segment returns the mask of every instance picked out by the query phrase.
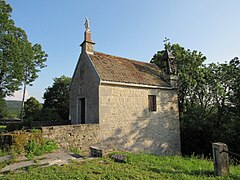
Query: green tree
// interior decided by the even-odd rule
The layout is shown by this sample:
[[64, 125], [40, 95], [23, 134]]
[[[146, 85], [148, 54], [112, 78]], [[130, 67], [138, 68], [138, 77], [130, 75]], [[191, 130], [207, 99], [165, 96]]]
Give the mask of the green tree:
[[21, 118], [22, 120], [24, 115], [23, 112], [24, 106], [25, 96], [27, 85], [33, 86], [32, 85], [31, 83], [38, 77], [38, 75], [37, 73], [41, 71], [39, 70], [47, 66], [43, 63], [47, 61], [47, 55], [42, 49], [40, 44], [36, 44], [31, 48], [32, 52], [26, 54], [25, 61], [24, 60], [23, 65], [24, 73], [22, 83], [23, 81], [23, 94], [22, 101], [21, 114]]
[[39, 118], [39, 121], [61, 121], [63, 120], [60, 116], [55, 110], [54, 108], [46, 107], [45, 107], [41, 110]]
[[[2, 99], [8, 95], [12, 95], [17, 89], [18, 91], [20, 87], [23, 83], [24, 88], [23, 99], [23, 103], [25, 97], [26, 85], [31, 84], [37, 77], [37, 72], [39, 72], [41, 68], [45, 67], [44, 62], [46, 61], [47, 55], [41, 48], [39, 44], [32, 45], [28, 40], [27, 36], [24, 30], [20, 28], [15, 26], [14, 22], [11, 18], [11, 14], [12, 10], [11, 5], [7, 4], [5, 0], [0, 0], [0, 98]], [[23, 110], [23, 104], [22, 107]]]
[[1, 120], [4, 116], [6, 112], [5, 111], [6, 105], [5, 100], [0, 98], [0, 118]]
[[43, 109], [44, 111], [47, 107], [49, 112], [56, 112], [61, 118], [61, 120], [68, 120], [69, 116], [69, 91], [71, 80], [71, 78], [64, 76], [60, 76], [62, 77], [56, 78], [55, 77], [54, 82], [52, 86], [47, 88], [45, 93], [44, 94], [43, 98], [44, 100]]
[[205, 75], [204, 62], [206, 58], [202, 53], [195, 50], [193, 51], [186, 49], [181, 46], [177, 44], [170, 45], [169, 43], [165, 45], [165, 50], [159, 51], [153, 57], [151, 61], [152, 63], [156, 63], [160, 68], [163, 68], [165, 64], [160, 60], [166, 50], [170, 51], [175, 58], [172, 63], [177, 68], [176, 72], [179, 78], [178, 83], [178, 94], [179, 106], [181, 129], [181, 136], [182, 150], [183, 154], [191, 154], [193, 151], [197, 153], [203, 153], [204, 149], [209, 149], [204, 146], [199, 146], [200, 142], [207, 146], [210, 144], [202, 142], [208, 142], [212, 139], [211, 135], [211, 131], [206, 131], [205, 133], [207, 137], [203, 136], [203, 131], [209, 129], [208, 124], [211, 123], [207, 120], [214, 115], [212, 113], [213, 110], [204, 108], [206, 104], [205, 95], [206, 82]]
[[[195, 51], [197, 50], [192, 51], [188, 49], [187, 50], [178, 44], [172, 44], [172, 45], [169, 43], [165, 45], [165, 49], [167, 49], [172, 52], [172, 53], [175, 58], [173, 62], [173, 65], [175, 65], [177, 69], [177, 74], [179, 77], [178, 87], [179, 105], [180, 111], [181, 113], [185, 111], [186, 111], [186, 106], [189, 104], [193, 103], [197, 97], [201, 95], [196, 92], [201, 92], [200, 89], [205, 89], [202, 87], [204, 84], [204, 75], [202, 71], [203, 62], [207, 59], [206, 58], [201, 52]], [[165, 50], [161, 50], [163, 51], [158, 51], [153, 57], [150, 63], [154, 63], [161, 67], [162, 67], [161, 61], [160, 60], [163, 55]]]
[[229, 98], [234, 107], [237, 107], [235, 108], [239, 111], [235, 112], [240, 114], [239, 108], [240, 110], [240, 61], [238, 57], [236, 57], [234, 58], [230, 61], [230, 66], [232, 66], [231, 72], [232, 78], [232, 83], [231, 90], [232, 88], [232, 93]]
[[27, 49], [28, 43], [26, 33], [20, 28], [19, 28], [14, 25], [14, 21], [11, 18], [12, 7], [3, 0], [1, 0], [0, 3], [0, 97], [2, 98], [7, 95], [11, 95], [14, 91], [19, 90], [19, 86], [21, 85], [23, 72], [22, 68], [21, 68], [24, 57], [23, 56], [23, 49]]
[[207, 84], [206, 89], [207, 87], [207, 92], [205, 93], [205, 97], [210, 100], [209, 101], [208, 106], [213, 106], [217, 108], [216, 121], [214, 129], [215, 128], [219, 128], [223, 122], [222, 122], [225, 115], [228, 111], [228, 108], [227, 108], [230, 104], [230, 97], [233, 96], [233, 91], [232, 87], [233, 87], [235, 73], [233, 65], [227, 63], [217, 64], [212, 63], [205, 67], [207, 73], [206, 74]]
[[29, 122], [38, 120], [39, 119], [39, 115], [42, 108], [42, 106], [38, 101], [38, 100], [33, 97], [30, 97], [25, 103], [24, 112], [25, 114], [24, 119]]
[[240, 80], [239, 76], [240, 72], [240, 64], [239, 59], [235, 56], [229, 63], [225, 63], [213, 65], [211, 64], [209, 67], [213, 75], [212, 74], [214, 80], [209, 81], [209, 86], [212, 91], [212, 95], [213, 97], [212, 102], [217, 109], [215, 121], [214, 128], [217, 132], [214, 132], [214, 139], [217, 141], [222, 141], [228, 144], [230, 150], [236, 152], [240, 152], [240, 145], [237, 143], [240, 139], [240, 133], [239, 129], [240, 121], [240, 114], [239, 110], [240, 106], [239, 107], [240, 101], [239, 93], [240, 85]]
[[[227, 143], [232, 151], [239, 152], [240, 150], [240, 145], [236, 144], [236, 140], [239, 140], [240, 133], [239, 132], [239, 120], [240, 115], [239, 110], [240, 100], [239, 96], [240, 84], [240, 80], [239, 76], [240, 72], [240, 63], [238, 58], [235, 58], [228, 63], [217, 64], [213, 63], [207, 65], [203, 64], [206, 58], [199, 52], [195, 51], [186, 50], [178, 44], [166, 44], [165, 48], [172, 52], [175, 57], [175, 61], [173, 61], [177, 67], [177, 74], [179, 77], [179, 87], [178, 91], [181, 129], [182, 153], [190, 155], [193, 153], [210, 155], [211, 151], [211, 143], [215, 141], [221, 141]], [[158, 64], [161, 67], [165, 66], [163, 65], [160, 60], [163, 55], [165, 50], [163, 50], [154, 55], [151, 62]]]

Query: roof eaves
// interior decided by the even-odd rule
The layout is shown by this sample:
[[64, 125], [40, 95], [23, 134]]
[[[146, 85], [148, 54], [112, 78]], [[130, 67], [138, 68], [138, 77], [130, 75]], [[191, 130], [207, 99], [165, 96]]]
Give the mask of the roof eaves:
[[101, 80], [100, 83], [100, 85], [103, 84], [117, 85], [121, 86], [125, 86], [138, 87], [146, 88], [157, 89], [169, 89], [167, 90], [171, 89], [175, 89], [171, 86], [167, 86], [153, 85], [139, 84], [124, 82], [119, 82], [111, 81]]

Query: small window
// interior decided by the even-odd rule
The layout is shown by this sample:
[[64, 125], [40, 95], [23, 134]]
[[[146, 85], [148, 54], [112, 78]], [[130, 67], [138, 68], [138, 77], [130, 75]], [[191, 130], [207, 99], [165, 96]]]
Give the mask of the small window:
[[149, 95], [148, 98], [149, 111], [156, 111], [156, 95]]

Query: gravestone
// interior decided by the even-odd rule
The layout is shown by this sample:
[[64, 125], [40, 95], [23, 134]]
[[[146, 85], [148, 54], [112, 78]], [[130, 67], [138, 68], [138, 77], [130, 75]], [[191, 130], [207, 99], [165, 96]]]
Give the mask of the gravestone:
[[95, 157], [102, 157], [103, 155], [103, 150], [101, 148], [93, 146], [90, 146], [90, 156]]
[[213, 155], [214, 167], [214, 171], [215, 175], [220, 176], [228, 176], [229, 174], [229, 160], [228, 153], [225, 151], [228, 151], [228, 148], [226, 144], [222, 143], [213, 143], [212, 145]]

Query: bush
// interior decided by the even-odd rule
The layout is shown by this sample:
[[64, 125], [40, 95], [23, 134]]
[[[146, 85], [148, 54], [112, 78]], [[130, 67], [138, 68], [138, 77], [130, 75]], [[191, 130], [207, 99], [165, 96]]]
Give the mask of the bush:
[[35, 141], [37, 140], [33, 140], [29, 141], [25, 147], [26, 153], [27, 151], [27, 157], [29, 158], [33, 158], [34, 156], [38, 156], [43, 154], [45, 153], [52, 152], [52, 151], [57, 149], [58, 147], [56, 143], [54, 141], [50, 140], [44, 141], [42, 143], [40, 142]]
[[41, 148], [40, 144], [35, 141], [36, 140], [33, 140], [29, 142], [25, 147], [25, 148], [27, 152], [27, 157], [29, 158], [33, 158], [34, 156], [38, 156], [42, 154], [41, 152]]
[[216, 114], [215, 109], [206, 109], [196, 104], [192, 104], [192, 105], [187, 107], [185, 112], [180, 116], [181, 128], [181, 139], [182, 151], [183, 155], [191, 155], [194, 153], [199, 155], [203, 154], [207, 156], [211, 153], [212, 147], [211, 149], [211, 144], [214, 140], [215, 131], [218, 130], [213, 128], [216, 120], [215, 119]]
[[3, 138], [5, 140], [1, 142], [2, 150], [0, 154], [5, 153], [9, 153], [9, 152], [17, 154], [26, 153], [28, 158], [33, 158], [34, 156], [38, 156], [52, 151], [57, 149], [58, 148], [57, 143], [51, 140], [46, 140], [46, 139], [42, 137], [41, 131], [37, 129], [33, 129], [31, 132], [23, 131], [16, 131], [10, 134]]
[[42, 147], [43, 147], [42, 151], [43, 149], [43, 153], [50, 152], [51, 152], [57, 149], [58, 147], [56, 143], [57, 142], [51, 141], [53, 140], [49, 140], [45, 142], [44, 142]]

